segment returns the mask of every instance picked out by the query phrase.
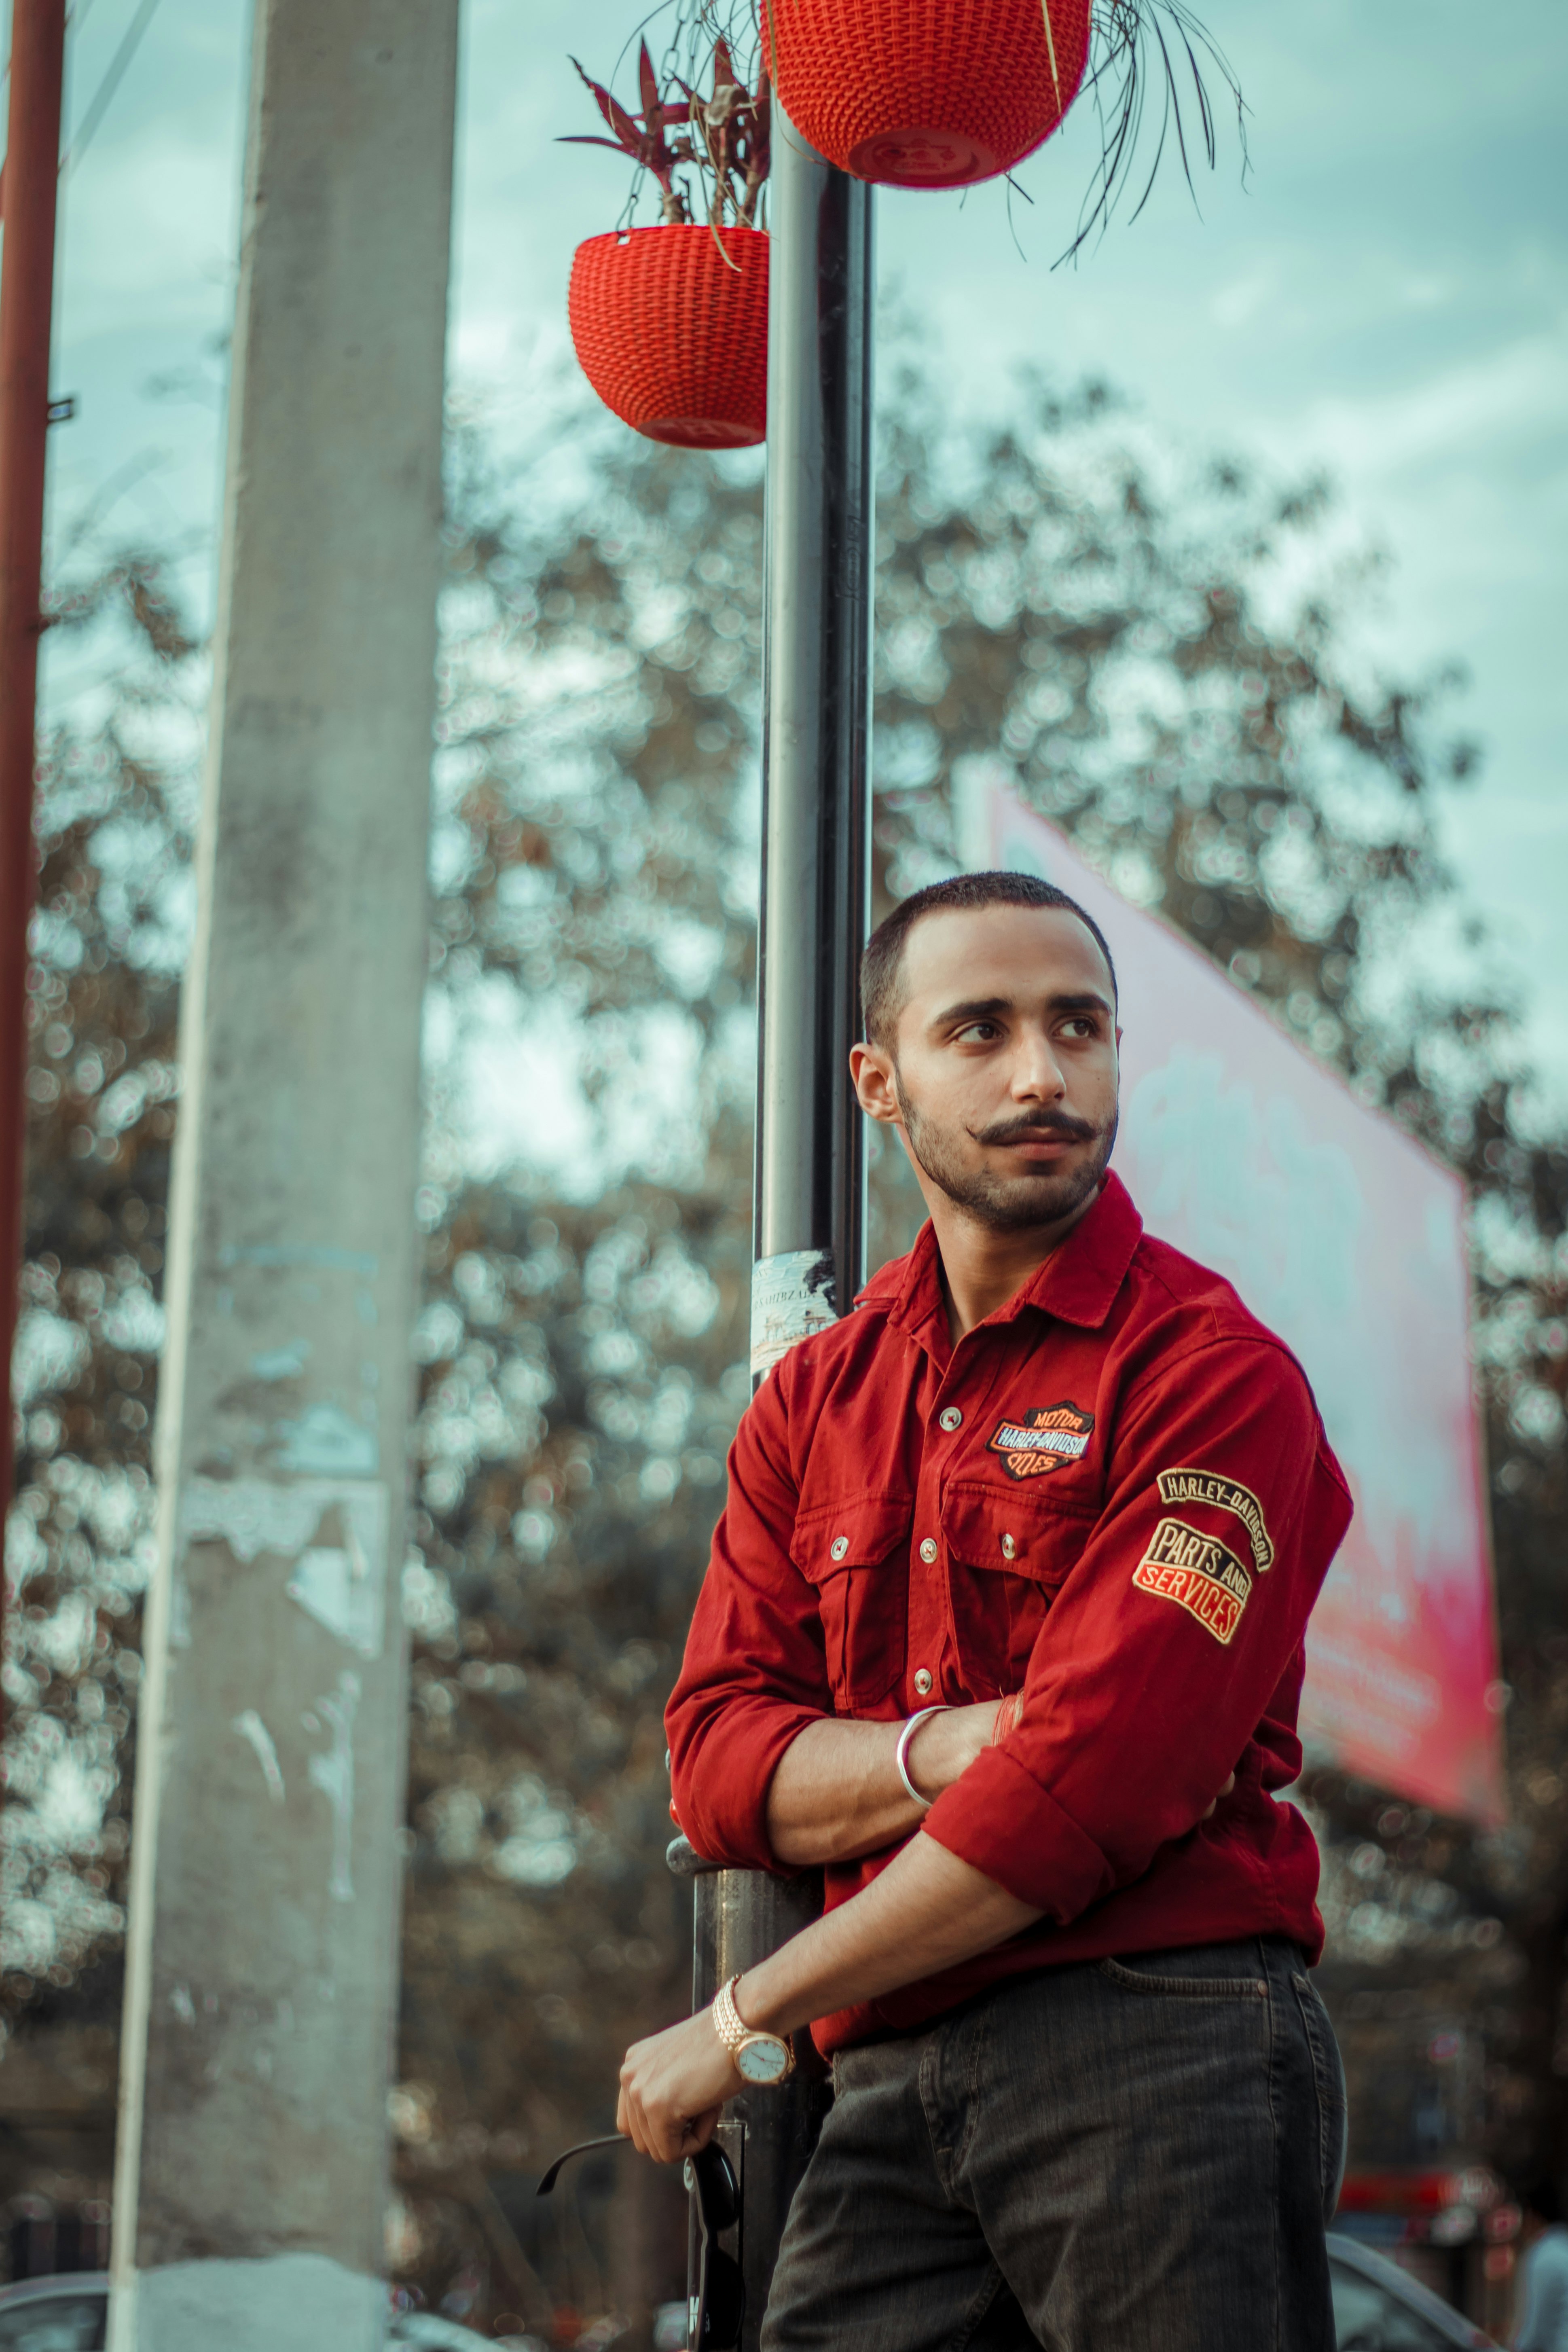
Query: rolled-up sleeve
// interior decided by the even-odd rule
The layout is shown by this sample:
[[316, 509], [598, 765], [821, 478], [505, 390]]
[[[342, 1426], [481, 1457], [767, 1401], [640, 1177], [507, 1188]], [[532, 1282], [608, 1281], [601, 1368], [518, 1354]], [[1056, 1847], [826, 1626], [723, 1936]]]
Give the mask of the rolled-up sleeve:
[[1351, 1517], [1350, 1498], [1329, 1463], [1307, 1381], [1287, 1351], [1262, 1339], [1221, 1338], [1167, 1365], [1132, 1401], [1119, 1430], [1104, 1509], [1047, 1615], [1030, 1661], [1017, 1725], [941, 1796], [922, 1823], [925, 1832], [1049, 1918], [1065, 1925], [1107, 1894], [1142, 1876], [1162, 1847], [1192, 1832], [1240, 1758], [1300, 1643], [1320, 1584]]
[[730, 1867], [777, 1868], [765, 1829], [768, 1790], [783, 1753], [805, 1727], [832, 1713], [816, 1591], [795, 1567], [789, 1552], [799, 1496], [790, 1466], [784, 1383], [777, 1372], [764, 1382], [742, 1422], [730, 1454], [728, 1495], [691, 1624], [683, 1666], [666, 1712], [675, 1813], [686, 1836], [704, 1857]]

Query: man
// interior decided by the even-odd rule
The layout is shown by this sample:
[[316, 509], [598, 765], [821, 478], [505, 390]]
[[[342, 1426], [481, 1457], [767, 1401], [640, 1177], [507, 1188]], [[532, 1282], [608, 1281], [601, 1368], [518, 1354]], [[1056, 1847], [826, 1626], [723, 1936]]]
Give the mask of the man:
[[1523, 2217], [1521, 2257], [1516, 2288], [1516, 2303], [1520, 2315], [1513, 2340], [1516, 2352], [1568, 2352], [1568, 2228], [1564, 2227], [1561, 2196], [1555, 2180], [1546, 2177], [1521, 2188], [1517, 2193]]
[[834, 2062], [836, 2100], [790, 2216], [764, 2325], [764, 2352], [956, 2352], [1026, 2324], [1051, 2352], [1326, 2352], [1333, 2341], [1322, 2223], [1340, 2170], [1344, 2106], [1337, 2051], [1307, 1972], [1321, 1950], [1316, 1847], [1301, 1815], [1273, 1794], [1296, 1778], [1303, 1629], [1352, 1508], [1300, 1367], [1222, 1279], [1149, 1237], [1109, 1163], [1117, 1127], [1118, 1034], [1110, 951], [1087, 915], [1044, 882], [999, 873], [956, 877], [907, 899], [871, 939], [861, 971], [866, 1040], [850, 1057], [862, 1108], [900, 1134], [931, 1214], [911, 1252], [874, 1278], [852, 1314], [793, 1349], [761, 1388], [736, 1435], [729, 1494], [668, 1719], [678, 1818], [700, 1853], [736, 1867], [826, 1867], [826, 1914], [687, 2021], [633, 2047], [622, 2070], [620, 2126], [667, 2161], [706, 2141], [727, 2095], [788, 2065], [781, 2038], [809, 2025]]

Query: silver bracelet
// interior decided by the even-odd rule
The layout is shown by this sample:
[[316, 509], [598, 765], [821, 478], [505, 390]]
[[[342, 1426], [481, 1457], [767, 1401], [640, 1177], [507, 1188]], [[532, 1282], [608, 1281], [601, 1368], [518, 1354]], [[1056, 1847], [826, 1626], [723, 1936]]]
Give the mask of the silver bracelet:
[[910, 1797], [924, 1810], [929, 1810], [934, 1801], [922, 1795], [913, 1783], [908, 1768], [907, 1752], [910, 1739], [920, 1725], [936, 1713], [952, 1710], [944, 1704], [937, 1704], [923, 1709], [912, 1716], [905, 1724], [897, 1745], [895, 1760], [899, 1775]]

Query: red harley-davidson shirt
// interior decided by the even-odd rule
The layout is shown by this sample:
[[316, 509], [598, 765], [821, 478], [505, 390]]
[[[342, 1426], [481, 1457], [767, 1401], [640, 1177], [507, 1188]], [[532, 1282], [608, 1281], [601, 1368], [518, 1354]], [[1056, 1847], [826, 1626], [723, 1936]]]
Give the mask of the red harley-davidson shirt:
[[[1320, 1954], [1317, 1846], [1300, 1811], [1275, 1796], [1300, 1769], [1297, 1719], [1308, 1616], [1352, 1509], [1300, 1367], [1222, 1278], [1146, 1234], [1125, 1187], [1113, 1176], [1060, 1248], [1007, 1303], [952, 1344], [931, 1226], [867, 1286], [854, 1312], [793, 1349], [764, 1382], [743, 1417], [731, 1454], [729, 1493], [667, 1717], [676, 1817], [700, 1853], [729, 1865], [777, 1869], [765, 1830], [769, 1781], [793, 1738], [825, 1715], [896, 1721], [931, 1703], [964, 1704], [1022, 1690], [1021, 1719], [939, 1797], [919, 1828], [1045, 1915], [1037, 1926], [969, 1961], [816, 2025], [824, 2052], [880, 2032], [915, 2027], [1006, 1975], [1093, 1958], [1276, 1933]], [[847, 1900], [890, 1860], [894, 1847], [826, 1873], [828, 1907]], [[1208, 1820], [1204, 1811], [1233, 1769], [1237, 1784]]]

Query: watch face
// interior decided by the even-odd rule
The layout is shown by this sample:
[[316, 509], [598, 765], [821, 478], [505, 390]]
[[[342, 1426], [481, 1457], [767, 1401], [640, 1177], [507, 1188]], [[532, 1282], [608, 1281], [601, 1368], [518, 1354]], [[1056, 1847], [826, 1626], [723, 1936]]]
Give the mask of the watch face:
[[782, 2080], [788, 2067], [789, 2053], [784, 2042], [769, 2035], [744, 2042], [736, 2054], [737, 2070], [746, 2081], [760, 2084], [773, 2084]]

